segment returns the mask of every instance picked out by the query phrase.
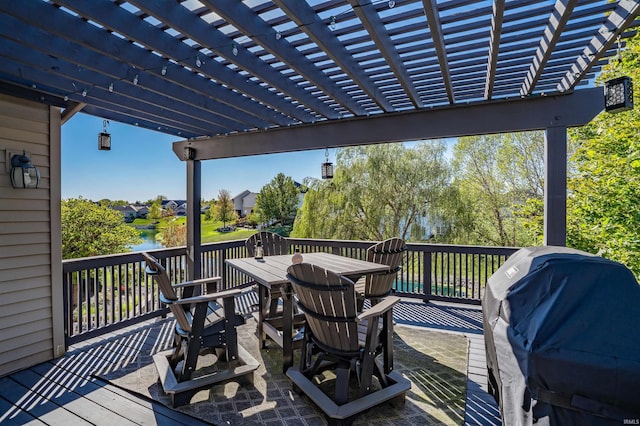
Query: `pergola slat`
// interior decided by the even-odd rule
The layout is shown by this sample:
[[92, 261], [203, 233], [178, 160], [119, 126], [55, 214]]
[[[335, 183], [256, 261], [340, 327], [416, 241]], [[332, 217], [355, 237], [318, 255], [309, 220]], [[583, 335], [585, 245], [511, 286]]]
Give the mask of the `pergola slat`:
[[484, 97], [488, 100], [492, 97], [497, 64], [500, 51], [500, 43], [505, 6], [505, 0], [496, 0], [493, 4], [493, 8], [490, 40], [489, 55], [486, 78], [485, 81], [485, 92]]
[[592, 66], [598, 62], [603, 55], [616, 40], [623, 30], [631, 24], [637, 18], [640, 13], [640, 1], [636, 0], [620, 0], [614, 11], [608, 16], [606, 21], [598, 30], [571, 68], [571, 69], [557, 86], [557, 90], [561, 92], [571, 90], [581, 78]]
[[447, 95], [450, 104], [455, 103], [455, 97], [451, 80], [445, 42], [442, 28], [439, 19], [439, 14], [436, 0], [423, 0], [424, 8], [427, 18], [431, 37], [433, 41], [441, 72], [443, 82]]
[[229, 2], [222, 0], [202, 0], [200, 1], [247, 35], [257, 44], [261, 45], [278, 59], [283, 62], [284, 66], [294, 70], [337, 102], [356, 115], [362, 115], [366, 113], [362, 107], [350, 97], [340, 90], [330, 78], [319, 70], [307, 57], [303, 55], [282, 36], [278, 39], [277, 32], [242, 2]]
[[540, 78], [547, 62], [551, 56], [572, 13], [578, 2], [577, 0], [557, 0], [554, 9], [553, 13], [545, 30], [539, 46], [533, 58], [531, 66], [519, 93], [524, 96], [529, 95], [535, 88], [536, 84]]
[[374, 9], [370, 0], [349, 0], [354, 10], [384, 59], [388, 64], [402, 86], [404, 91], [416, 108], [420, 108], [422, 104], [420, 97], [409, 75], [405, 66], [389, 36], [378, 14]]
[[[130, 3], [210, 50], [254, 75], [259, 75], [264, 82], [277, 89], [285, 95], [290, 97], [326, 117], [334, 119], [341, 117], [338, 113], [306, 92], [291, 84], [287, 78], [276, 72], [269, 66], [245, 49], [231, 38], [209, 25], [182, 6], [175, 2], [169, 2], [162, 0], [129, 0]], [[209, 57], [205, 57], [207, 62], [212, 61]], [[204, 55], [200, 56], [205, 59]]]
[[384, 96], [378, 89], [368, 78], [360, 66], [352, 57], [331, 31], [326, 23], [321, 20], [320, 18], [306, 2], [301, 2], [297, 0], [274, 0], [274, 4], [278, 5], [308, 36], [311, 40], [321, 48], [333, 61], [338, 66], [358, 84], [371, 100], [380, 106], [384, 111], [389, 112], [394, 110], [393, 106], [386, 100]]
[[[158, 52], [180, 64], [195, 68], [195, 61], [199, 51], [189, 47], [168, 34], [137, 18], [111, 2], [101, 0], [89, 2], [82, 0], [54, 0], [59, 4], [81, 13], [85, 16], [109, 28], [134, 40], [152, 50]], [[204, 75], [259, 101], [297, 120], [308, 121], [315, 119], [311, 114], [286, 102], [282, 97], [249, 80], [216, 61], [204, 61], [199, 71]], [[143, 68], [157, 73], [161, 72], [162, 67], [155, 68]], [[127, 51], [119, 51], [119, 55], [127, 55]], [[77, 37], [83, 33], [73, 33]], [[165, 60], [165, 65], [170, 64]]]

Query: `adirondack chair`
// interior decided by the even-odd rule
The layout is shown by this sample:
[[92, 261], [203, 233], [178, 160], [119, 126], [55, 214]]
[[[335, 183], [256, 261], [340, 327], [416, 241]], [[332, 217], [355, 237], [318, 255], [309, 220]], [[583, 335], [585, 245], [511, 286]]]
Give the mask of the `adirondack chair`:
[[[301, 263], [288, 267], [288, 276], [298, 300], [298, 307], [305, 314], [306, 322], [303, 347], [299, 367], [293, 366], [287, 370], [287, 374], [294, 384], [294, 391], [304, 393], [322, 409], [332, 424], [349, 424], [357, 414], [383, 402], [393, 399], [403, 402], [406, 392], [411, 386], [409, 381], [393, 371], [393, 331], [392, 308], [400, 299], [391, 295], [359, 315], [356, 309], [356, 295], [353, 282], [330, 271], [308, 263]], [[332, 397], [319, 388], [314, 378], [327, 370], [334, 370], [336, 378]], [[374, 377], [379, 381], [375, 386]], [[357, 379], [354, 385], [352, 378]]]
[[[147, 253], [142, 252], [146, 262], [146, 273], [153, 277], [159, 288], [161, 301], [168, 306], [176, 321], [174, 332], [174, 349], [155, 354], [153, 358], [165, 393], [170, 395], [174, 407], [188, 404], [195, 393], [210, 388], [215, 384], [233, 379], [243, 379], [253, 383], [253, 371], [259, 367], [259, 363], [237, 342], [236, 326], [244, 324], [244, 318], [235, 312], [235, 296], [241, 293], [240, 289], [235, 289], [206, 294], [208, 284], [220, 282], [220, 276], [172, 285], [165, 269], [159, 261]], [[216, 368], [209, 368], [212, 372], [206, 374], [199, 371], [194, 376], [199, 356], [208, 352], [214, 353], [216, 357]], [[179, 298], [175, 290], [199, 286], [203, 294], [184, 298]]]
[[404, 240], [399, 238], [394, 237], [373, 245], [367, 249], [367, 261], [387, 265], [391, 268], [389, 272], [366, 275], [358, 280], [355, 284], [356, 292], [358, 296], [358, 310], [361, 311], [363, 307], [365, 299], [369, 299], [373, 306], [380, 300], [390, 294], [397, 273], [401, 268], [402, 261], [406, 247]]
[[[255, 256], [255, 248], [257, 243], [261, 242], [264, 256], [283, 255], [289, 253], [289, 245], [287, 239], [275, 233], [265, 231], [261, 231], [249, 237], [245, 242], [245, 246], [250, 257]], [[266, 309], [262, 314], [267, 318], [272, 318], [277, 316], [279, 301], [281, 297], [281, 292], [277, 289], [272, 289], [266, 296], [262, 306]]]

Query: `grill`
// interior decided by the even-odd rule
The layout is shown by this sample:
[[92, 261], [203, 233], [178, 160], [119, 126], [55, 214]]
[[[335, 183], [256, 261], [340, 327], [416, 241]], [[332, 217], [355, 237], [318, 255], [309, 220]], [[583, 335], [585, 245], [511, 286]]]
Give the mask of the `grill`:
[[574, 424], [603, 425], [640, 424], [640, 287], [630, 270], [618, 263], [574, 249], [547, 246], [522, 249], [512, 255], [488, 281], [483, 300], [483, 321], [490, 392], [499, 404], [503, 425], [565, 425]]

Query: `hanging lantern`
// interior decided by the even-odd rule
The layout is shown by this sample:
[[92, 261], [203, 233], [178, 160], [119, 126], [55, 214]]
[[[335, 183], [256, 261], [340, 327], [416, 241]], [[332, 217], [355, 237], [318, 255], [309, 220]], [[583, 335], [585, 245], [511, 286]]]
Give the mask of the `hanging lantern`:
[[31, 164], [31, 160], [23, 150], [23, 155], [15, 154], [11, 157], [11, 169], [10, 174], [12, 186], [15, 188], [30, 189], [35, 189], [39, 187], [40, 175], [39, 171], [35, 166]]
[[625, 111], [633, 109], [633, 91], [632, 78], [625, 76], [611, 80], [610, 80], [605, 83], [605, 110], [608, 112], [613, 113]]
[[325, 151], [325, 160], [321, 165], [321, 173], [322, 179], [332, 179], [333, 177], [333, 163], [329, 161], [329, 156], [328, 147]]
[[98, 146], [99, 150], [110, 150], [111, 146], [111, 136], [107, 131], [107, 126], [110, 122], [107, 120], [103, 120], [103, 130], [98, 136]]

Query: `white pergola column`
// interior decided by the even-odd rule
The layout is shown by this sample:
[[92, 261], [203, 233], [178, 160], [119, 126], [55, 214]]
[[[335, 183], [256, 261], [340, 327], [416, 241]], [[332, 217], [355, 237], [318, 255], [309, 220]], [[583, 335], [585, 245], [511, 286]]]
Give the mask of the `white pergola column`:
[[567, 175], [567, 127], [550, 127], [545, 129], [545, 150], [544, 156], [545, 168], [544, 191], [544, 245], [566, 246], [566, 217]]

